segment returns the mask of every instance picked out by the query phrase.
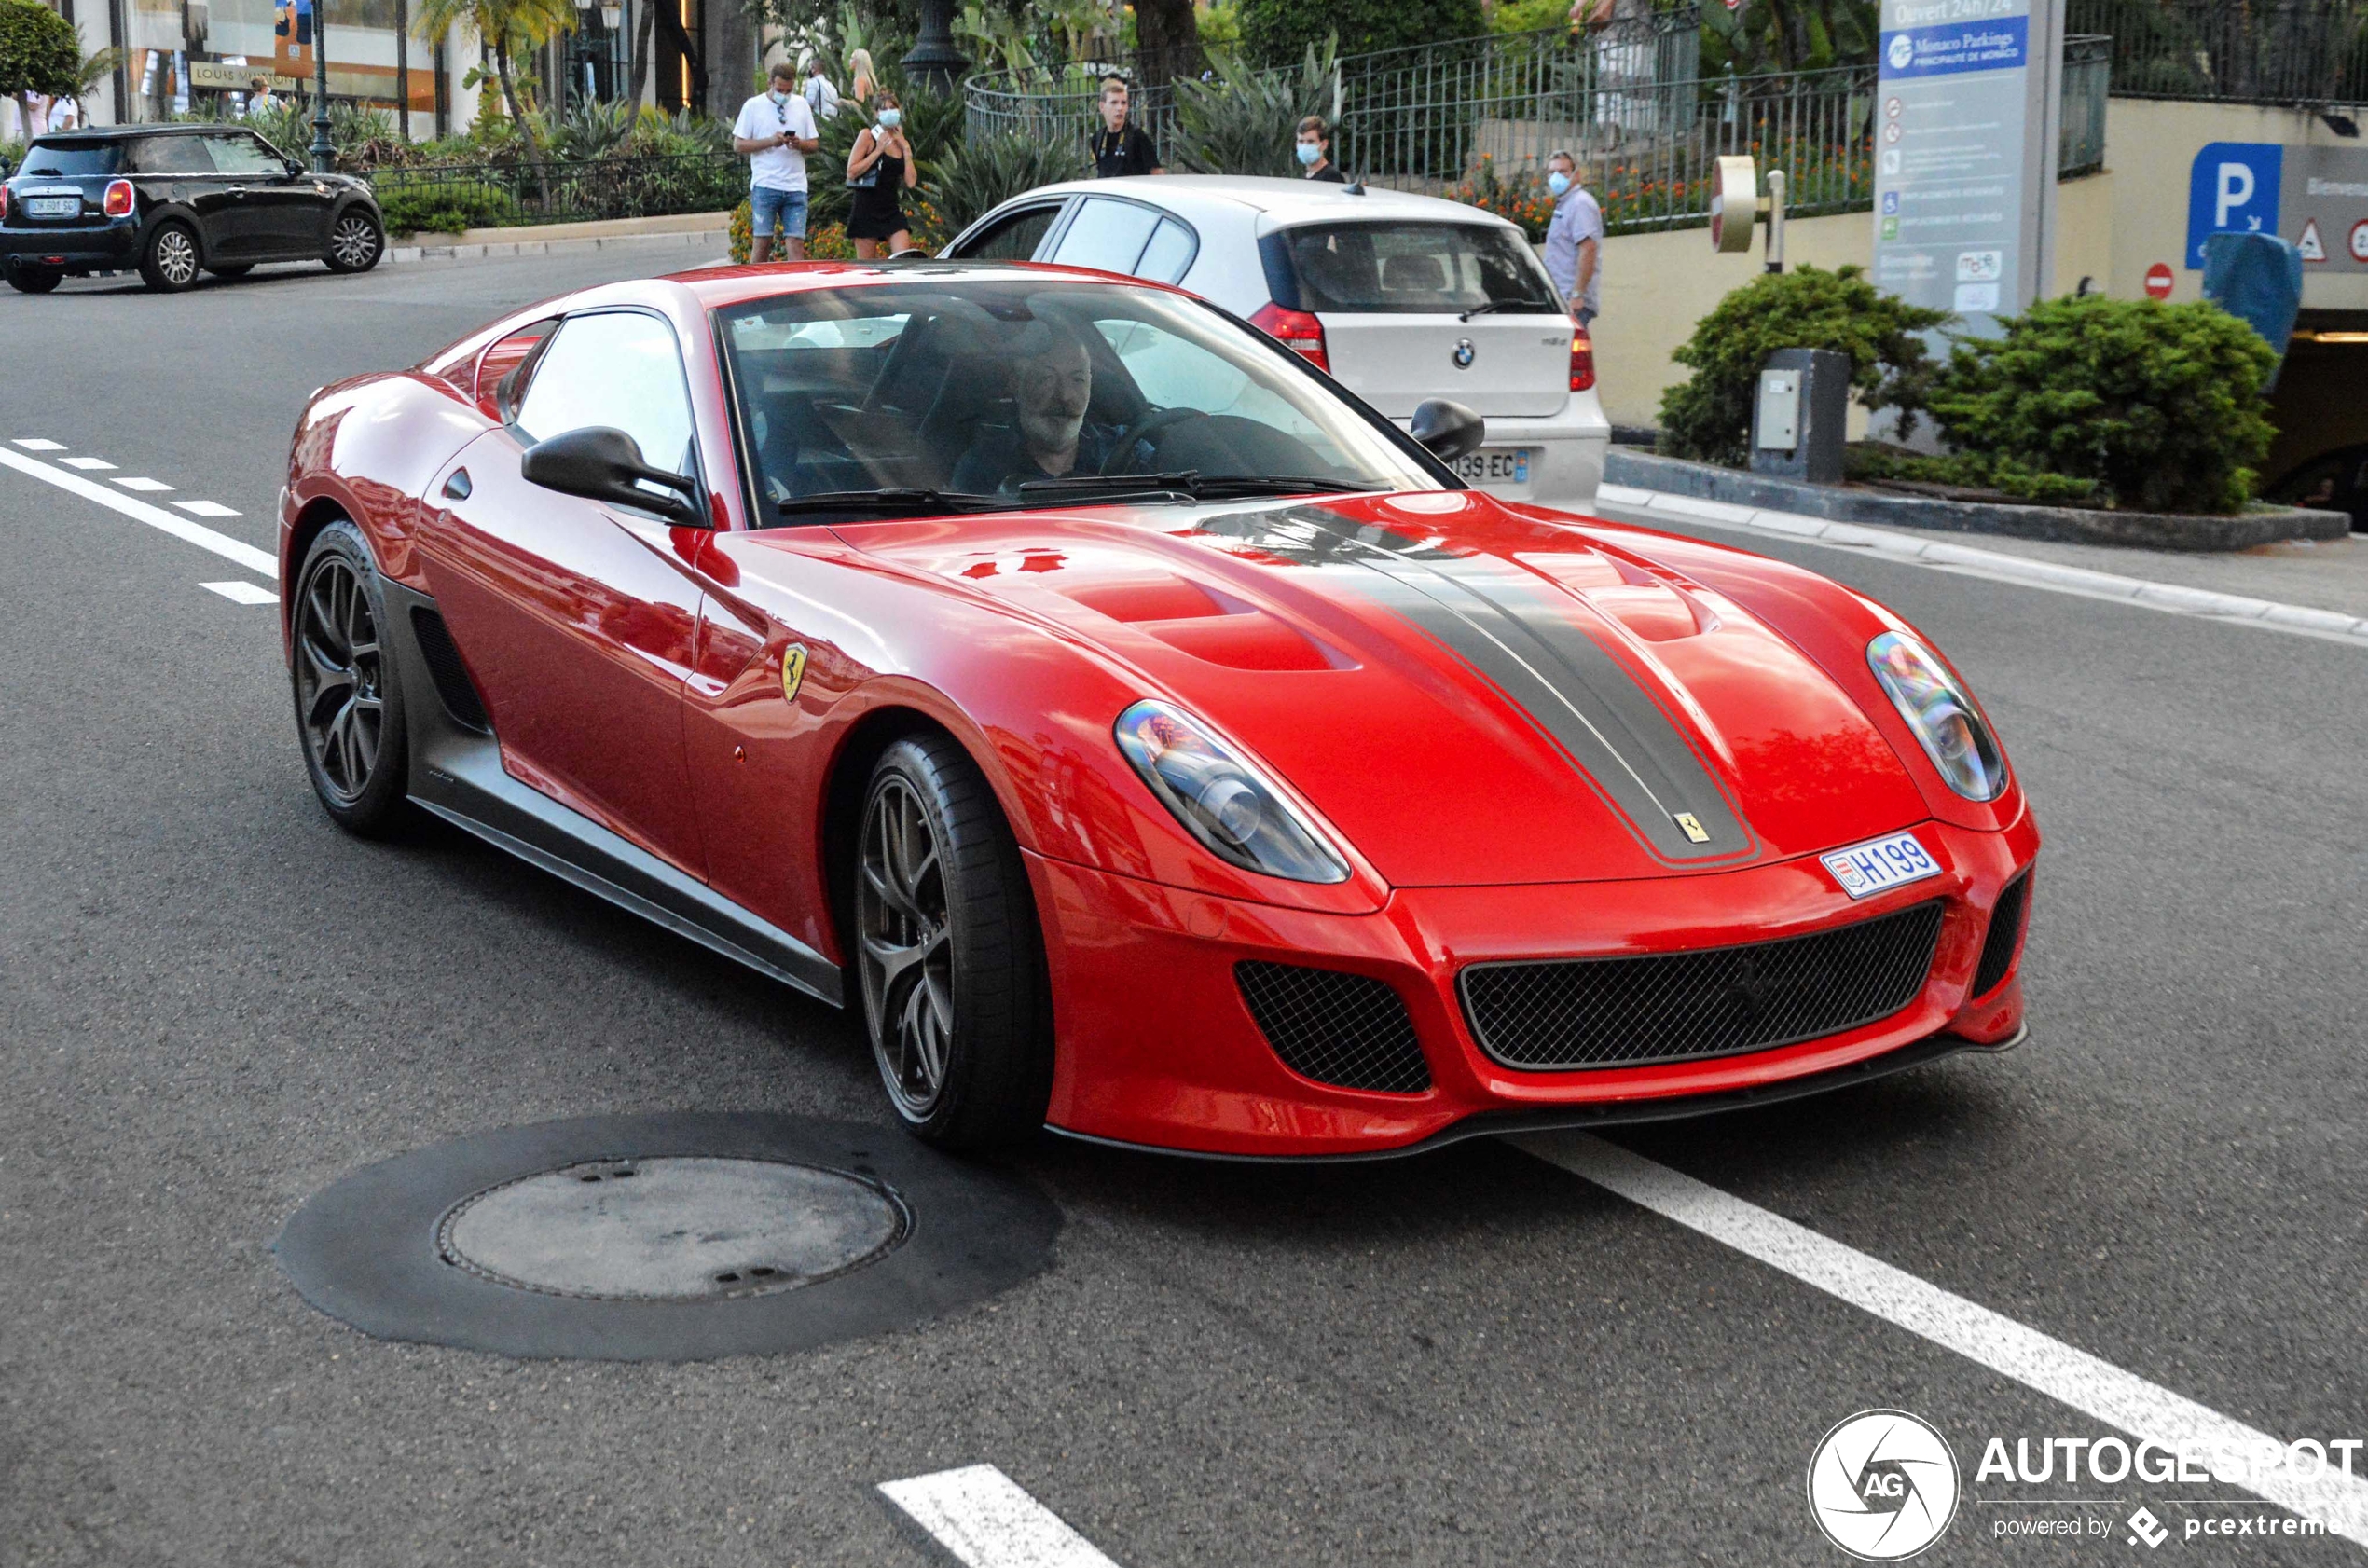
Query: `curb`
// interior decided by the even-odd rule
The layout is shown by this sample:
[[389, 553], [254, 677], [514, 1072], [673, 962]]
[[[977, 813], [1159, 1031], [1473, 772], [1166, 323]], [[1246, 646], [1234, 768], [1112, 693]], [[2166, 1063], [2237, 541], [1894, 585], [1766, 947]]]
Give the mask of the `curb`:
[[1731, 505], [1769, 508], [1841, 522], [2002, 535], [2072, 543], [2203, 552], [2239, 550], [2294, 538], [2334, 540], [2350, 532], [2350, 519], [2345, 514], [2293, 508], [2250, 512], [2229, 516], [2197, 516], [1948, 501], [1817, 485], [1616, 447], [1606, 457], [1606, 475], [1620, 482]]
[[1599, 487], [1598, 499], [1608, 503], [1729, 528], [1865, 551], [1894, 558], [2167, 612], [2233, 622], [2368, 647], [2368, 617], [2119, 575], [1826, 519], [1606, 483]]
[[390, 265], [462, 262], [492, 257], [580, 254], [610, 249], [695, 249], [728, 242], [728, 230], [720, 220], [714, 227], [654, 233], [619, 233], [482, 242], [428, 242], [391, 245], [383, 260]]

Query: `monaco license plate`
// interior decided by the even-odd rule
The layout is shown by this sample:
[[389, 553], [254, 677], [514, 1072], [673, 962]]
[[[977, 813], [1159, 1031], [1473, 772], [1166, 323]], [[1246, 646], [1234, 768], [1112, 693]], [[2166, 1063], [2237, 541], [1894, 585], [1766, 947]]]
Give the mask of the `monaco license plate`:
[[1468, 483], [1501, 488], [1526, 486], [1530, 483], [1534, 456], [1531, 448], [1498, 448], [1483, 447], [1456, 460], [1454, 466], [1458, 475]]
[[37, 197], [26, 199], [24, 205], [28, 215], [37, 217], [71, 217], [78, 214], [80, 208], [79, 197]]
[[1894, 887], [1940, 874], [1941, 869], [1912, 832], [1903, 832], [1821, 856], [1821, 860], [1847, 895], [1854, 901]]

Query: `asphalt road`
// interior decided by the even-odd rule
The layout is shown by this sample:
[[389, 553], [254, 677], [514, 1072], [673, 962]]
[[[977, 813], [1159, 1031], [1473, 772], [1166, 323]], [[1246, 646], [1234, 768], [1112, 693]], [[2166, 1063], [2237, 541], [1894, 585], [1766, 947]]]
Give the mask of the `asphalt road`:
[[[1802, 1484], [1818, 1437], [1853, 1410], [1905, 1408], [1948, 1434], [1968, 1481], [1957, 1523], [1924, 1561], [2072, 1562], [2152, 1555], [2119, 1522], [2142, 1502], [2166, 1521], [2283, 1514], [2232, 1486], [1976, 1481], [1986, 1440], [2108, 1435], [2105, 1423], [1524, 1152], [1487, 1142], [1406, 1162], [1298, 1171], [1218, 1167], [1049, 1143], [1017, 1162], [1067, 1216], [1053, 1270], [967, 1314], [801, 1355], [674, 1366], [521, 1361], [367, 1340], [307, 1306], [268, 1251], [296, 1204], [355, 1167], [450, 1137], [557, 1117], [668, 1109], [777, 1110], [884, 1121], [868, 1057], [841, 1018], [451, 832], [371, 846], [339, 834], [313, 805], [296, 752], [270, 611], [205, 590], [235, 566], [4, 467], [0, 475], [0, 1564], [900, 1563], [923, 1561], [875, 1486], [975, 1462], [995, 1464], [1119, 1564], [1828, 1563]], [[2032, 1041], [1812, 1102], [1621, 1135], [1615, 1142], [2237, 1420], [2288, 1438], [2368, 1438], [2368, 1173], [2363, 1173], [2368, 712], [2360, 649], [1818, 550], [1751, 542], [1852, 581], [1947, 645], [1995, 715], [2047, 832], [2027, 968]], [[100, 281], [0, 301], [0, 445], [35, 437], [238, 512], [209, 526], [265, 548], [290, 428], [310, 389], [348, 372], [409, 363], [511, 304], [636, 269], [615, 253], [330, 276], [303, 268], [161, 298]], [[2357, 1561], [2348, 1541], [2173, 1536], [2181, 1561]], [[2002, 1520], [2109, 1520], [2080, 1541], [1997, 1534]]]

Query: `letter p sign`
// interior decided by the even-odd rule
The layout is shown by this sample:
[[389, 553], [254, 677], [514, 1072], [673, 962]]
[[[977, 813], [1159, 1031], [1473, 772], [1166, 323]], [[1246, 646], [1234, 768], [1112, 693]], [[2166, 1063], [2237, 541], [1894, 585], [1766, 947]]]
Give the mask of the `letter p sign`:
[[2283, 147], [2275, 144], [2213, 143], [2199, 150], [2192, 166], [2188, 223], [2186, 265], [2190, 270], [2202, 268], [2204, 241], [2218, 232], [2279, 232]]

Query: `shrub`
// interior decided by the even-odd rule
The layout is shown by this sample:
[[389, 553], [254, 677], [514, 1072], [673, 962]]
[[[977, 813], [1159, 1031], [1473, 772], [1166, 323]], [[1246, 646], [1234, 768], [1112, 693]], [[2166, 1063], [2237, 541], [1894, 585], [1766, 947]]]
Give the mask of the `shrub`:
[[1169, 164], [1186, 172], [1217, 174], [1287, 176], [1298, 171], [1292, 148], [1299, 120], [1313, 113], [1337, 123], [1342, 101], [1336, 39], [1328, 34], [1320, 45], [1308, 45], [1297, 74], [1285, 69], [1257, 70], [1247, 65], [1238, 51], [1218, 47], [1207, 48], [1215, 77], [1207, 81], [1175, 80], [1177, 127], [1168, 148]]
[[1930, 405], [1947, 437], [1988, 463], [1994, 487], [2017, 494], [2066, 481], [2088, 486], [2118, 508], [2161, 512], [2227, 512], [2241, 509], [2275, 433], [2260, 388], [2277, 362], [2271, 348], [2245, 323], [2210, 304], [2117, 300], [2096, 296], [2040, 302], [2007, 323], [2003, 338], [1959, 346]]
[[1544, 172], [1534, 166], [1517, 168], [1508, 172], [1501, 171], [1490, 156], [1483, 154], [1464, 182], [1448, 193], [1450, 199], [1484, 210], [1519, 224], [1533, 243], [1542, 243], [1554, 213], [1555, 199], [1547, 187]]
[[0, 94], [18, 98], [21, 108], [30, 109], [24, 95], [61, 96], [77, 92], [80, 60], [79, 37], [73, 23], [34, 0], [0, 0]]
[[1692, 371], [1690, 378], [1664, 392], [1660, 409], [1661, 452], [1741, 466], [1747, 461], [1752, 405], [1759, 375], [1769, 353], [1786, 348], [1824, 349], [1850, 355], [1858, 400], [1869, 409], [1896, 408], [1909, 420], [1923, 406], [1935, 369], [1921, 335], [1952, 320], [1948, 312], [1915, 307], [1878, 292], [1855, 265], [1830, 271], [1805, 265], [1788, 273], [1765, 276], [1730, 293], [1698, 323], [1691, 337], [1671, 357]]
[[950, 146], [938, 163], [933, 178], [925, 174], [923, 188], [941, 217], [945, 234], [956, 234], [1003, 201], [1037, 186], [1079, 177], [1085, 172], [1083, 140], [1042, 141], [1009, 131], [984, 138], [970, 146]]
[[[854, 244], [847, 236], [843, 223], [833, 221], [810, 226], [805, 241], [806, 258], [810, 260], [855, 260]], [[744, 200], [731, 214], [729, 228], [731, 260], [737, 264], [747, 264], [752, 253], [752, 224], [750, 204]]]
[[1488, 31], [1480, 0], [1239, 0], [1241, 32], [1248, 58], [1271, 61], [1292, 60], [1330, 34], [1352, 40], [1352, 48], [1360, 53], [1475, 36]]
[[386, 227], [391, 232], [438, 232], [458, 234], [466, 229], [513, 225], [522, 221], [518, 205], [507, 189], [487, 182], [474, 181], [409, 185], [390, 178], [379, 182], [376, 191]]

